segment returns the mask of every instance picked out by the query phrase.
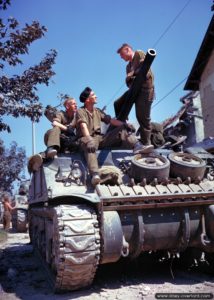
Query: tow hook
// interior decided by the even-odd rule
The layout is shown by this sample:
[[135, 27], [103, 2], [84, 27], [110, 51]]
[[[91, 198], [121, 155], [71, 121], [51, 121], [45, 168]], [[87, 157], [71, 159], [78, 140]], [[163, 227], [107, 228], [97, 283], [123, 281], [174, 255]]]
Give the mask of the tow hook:
[[122, 247], [121, 254], [123, 257], [127, 257], [129, 254], [129, 244], [125, 239], [123, 235], [123, 243]]
[[205, 223], [205, 218], [203, 213], [202, 216], [202, 220], [201, 218], [202, 228], [202, 232], [200, 236], [201, 241], [202, 245], [207, 246], [211, 242], [207, 236], [206, 232]]

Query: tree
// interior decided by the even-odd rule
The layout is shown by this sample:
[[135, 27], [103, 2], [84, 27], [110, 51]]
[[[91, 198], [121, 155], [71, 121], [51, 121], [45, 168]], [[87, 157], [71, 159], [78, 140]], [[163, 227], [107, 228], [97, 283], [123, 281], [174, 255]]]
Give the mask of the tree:
[[[11, 77], [2, 74], [0, 77], [0, 131], [5, 130], [9, 132], [11, 131], [10, 126], [3, 120], [3, 116], [12, 116], [17, 118], [21, 116], [29, 117], [33, 121], [38, 121], [42, 114], [42, 105], [39, 101], [39, 97], [36, 93], [38, 84], [44, 84], [48, 86], [50, 78], [56, 73], [52, 69], [57, 54], [55, 50], [50, 50], [42, 60], [41, 62], [34, 66], [27, 69], [20, 75], [15, 75]], [[32, 42], [41, 38], [47, 30], [45, 27], [40, 25], [38, 21], [33, 21], [32, 24], [25, 24], [24, 28], [20, 29], [18, 21], [13, 17], [7, 19], [6, 25], [0, 17], [0, 70], [5, 73], [5, 66], [9, 65], [13, 67], [17, 66], [18, 64], [22, 64], [21, 55], [28, 54], [28, 49]], [[0, 0], [0, 11], [7, 9], [8, 5], [10, 5], [10, 0]]]
[[[44, 84], [48, 86], [50, 78], [56, 74], [52, 69], [57, 54], [55, 50], [51, 50], [39, 63], [27, 69], [21, 75], [6, 76], [6, 67], [9, 66], [13, 68], [20, 64], [23, 64], [21, 56], [27, 54], [30, 46], [33, 42], [43, 37], [47, 29], [36, 21], [34, 21], [30, 24], [25, 24], [24, 28], [20, 28], [18, 21], [14, 18], [10, 17], [4, 22], [2, 18], [0, 18], [0, 99], [0, 131], [6, 131], [10, 132], [10, 126], [2, 119], [6, 116], [12, 116], [17, 118], [23, 116], [28, 117], [34, 121], [38, 121], [42, 114], [42, 105], [37, 94], [37, 88], [38, 84]], [[11, 191], [13, 187], [13, 182], [18, 179], [26, 163], [26, 154], [23, 148], [18, 147], [16, 142], [12, 143], [9, 149], [5, 148], [4, 143], [0, 138], [0, 191]], [[10, 4], [11, 0], [0, 0], [0, 10], [6, 10]]]
[[6, 191], [11, 192], [11, 191], [13, 187], [13, 182], [18, 179], [23, 170], [26, 163], [26, 154], [24, 148], [20, 147], [18, 147], [16, 142], [12, 142], [11, 147], [8, 149], [5, 148], [4, 142], [0, 139], [0, 192], [2, 191]]

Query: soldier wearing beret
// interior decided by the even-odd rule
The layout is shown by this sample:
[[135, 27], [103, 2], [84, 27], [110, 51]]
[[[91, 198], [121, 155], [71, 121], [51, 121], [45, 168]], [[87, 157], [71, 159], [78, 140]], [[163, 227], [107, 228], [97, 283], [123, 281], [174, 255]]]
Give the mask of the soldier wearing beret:
[[[151, 121], [150, 117], [151, 109], [152, 102], [154, 98], [154, 78], [153, 74], [151, 70], [147, 74], [146, 79], [142, 81], [140, 88], [140, 92], [139, 92], [134, 100], [137, 120], [140, 126], [139, 132], [140, 134], [140, 139], [142, 143], [146, 148], [150, 148], [150, 150], [153, 150], [151, 146]], [[135, 78], [138, 73], [145, 58], [145, 54], [142, 50], [138, 50], [134, 51], [132, 47], [128, 44], [123, 44], [117, 51], [121, 58], [128, 63], [126, 67], [126, 84], [128, 87], [130, 89]], [[119, 115], [121, 108], [126, 105], [126, 97], [129, 90], [118, 99], [114, 103], [116, 118]]]
[[[100, 182], [99, 170], [98, 163], [96, 155], [96, 151], [98, 148], [100, 149], [112, 147], [124, 147], [130, 149], [134, 149], [134, 153], [141, 153], [145, 150], [142, 145], [133, 134], [133, 126], [116, 119], [112, 118], [99, 109], [94, 106], [97, 102], [97, 97], [93, 90], [90, 87], [86, 87], [80, 95], [80, 101], [85, 105], [77, 111], [76, 116], [76, 125], [77, 135], [79, 139], [81, 147], [84, 153], [92, 179], [92, 184], [95, 185]], [[101, 122], [115, 126], [116, 128], [104, 135], [102, 134], [101, 129]]]

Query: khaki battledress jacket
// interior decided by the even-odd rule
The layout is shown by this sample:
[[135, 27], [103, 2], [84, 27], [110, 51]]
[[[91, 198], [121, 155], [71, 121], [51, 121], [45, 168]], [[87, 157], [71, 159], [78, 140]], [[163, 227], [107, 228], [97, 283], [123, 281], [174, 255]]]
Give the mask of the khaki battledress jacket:
[[[127, 86], [130, 87], [132, 83], [139, 71], [143, 60], [144, 60], [146, 55], [145, 54], [142, 50], [136, 50], [134, 55], [132, 61], [127, 64], [126, 69], [126, 75], [127, 73], [126, 82]], [[154, 85], [154, 76], [150, 68], [147, 74], [146, 79], [146, 80], [142, 82], [142, 85], [141, 85], [143, 89], [149, 89], [153, 87]]]
[[109, 115], [107, 115], [98, 108], [94, 108], [93, 113], [90, 113], [87, 109], [83, 107], [78, 110], [76, 114], [76, 125], [77, 135], [80, 142], [80, 146], [84, 153], [87, 163], [89, 171], [92, 174], [98, 171], [98, 163], [96, 153], [88, 153], [86, 144], [85, 144], [84, 140], [80, 126], [81, 123], [86, 123], [90, 136], [93, 137], [95, 145], [96, 145], [96, 149], [101, 149], [115, 147], [119, 147], [121, 146], [127, 149], [133, 149], [135, 144], [136, 144], [137, 140], [135, 136], [128, 133], [124, 126], [124, 125], [116, 127], [116, 128], [106, 134], [102, 134], [101, 129], [101, 122], [104, 122], [106, 124], [110, 124], [111, 118]]
[[[46, 146], [49, 147], [56, 146], [60, 147], [60, 135], [62, 130], [58, 127], [56, 126], [51, 129], [47, 131], [44, 137], [44, 141]], [[61, 111], [60, 112], [56, 114], [56, 116], [53, 120], [54, 122], [54, 120], [66, 126], [72, 126], [73, 128], [75, 127], [76, 119], [77, 118], [73, 117], [72, 118], [68, 116], [67, 112]], [[66, 130], [64, 133], [66, 134]]]
[[[133, 102], [135, 103], [135, 107], [136, 117], [140, 127], [139, 131], [140, 135], [141, 142], [145, 145], [151, 144], [150, 138], [151, 134], [151, 118], [150, 118], [152, 102], [154, 98], [154, 76], [150, 68], [147, 74], [146, 78], [142, 79], [142, 81], [138, 87], [139, 91], [138, 93], [133, 92]], [[139, 71], [143, 61], [145, 57], [145, 53], [141, 50], [136, 50], [134, 55], [132, 61], [127, 64], [126, 69], [127, 76], [126, 77], [126, 83], [130, 90], [132, 88], [132, 84]], [[123, 114], [121, 115], [127, 115], [126, 108], [127, 97], [129, 93], [129, 89], [118, 99], [114, 103], [116, 117], [118, 117], [122, 110]]]

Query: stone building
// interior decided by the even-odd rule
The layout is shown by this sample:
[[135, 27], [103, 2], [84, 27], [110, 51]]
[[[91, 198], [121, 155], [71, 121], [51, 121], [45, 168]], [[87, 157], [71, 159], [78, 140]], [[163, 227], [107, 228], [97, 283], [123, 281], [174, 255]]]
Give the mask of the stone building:
[[214, 113], [214, 15], [213, 15], [199, 50], [192, 68], [185, 85], [183, 90], [199, 91], [200, 95], [203, 120], [204, 132], [204, 138], [206, 139], [214, 137], [214, 123], [213, 119]]

